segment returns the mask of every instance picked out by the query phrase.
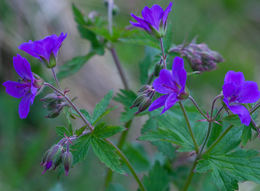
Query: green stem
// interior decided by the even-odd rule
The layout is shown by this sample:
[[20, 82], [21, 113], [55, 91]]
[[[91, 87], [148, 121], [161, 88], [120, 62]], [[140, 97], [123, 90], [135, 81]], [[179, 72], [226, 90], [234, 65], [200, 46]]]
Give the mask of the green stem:
[[[186, 191], [188, 188], [191, 182], [192, 178], [194, 174], [194, 169], [195, 169], [199, 159], [201, 158], [202, 154], [203, 151], [208, 141], [212, 128], [212, 124], [213, 120], [212, 120], [214, 108], [215, 104], [218, 99], [222, 97], [222, 95], [217, 95], [213, 100], [211, 110], [210, 118], [207, 117], [209, 124], [206, 136], [200, 149], [193, 164], [190, 172], [186, 182], [182, 191]], [[223, 136], [216, 144], [224, 137], [227, 132], [223, 135]], [[194, 104], [196, 107], [196, 103], [194, 100]], [[183, 108], [182, 104], [181, 107]], [[198, 106], [197, 109], [199, 110]], [[205, 151], [204, 155], [206, 153]], [[192, 98], [191, 100], [193, 100]]]
[[123, 160], [128, 167], [130, 171], [139, 185], [140, 190], [142, 191], [146, 191], [146, 190], [143, 184], [137, 175], [134, 169], [131, 164], [126, 157], [122, 151], [115, 145], [110, 141], [106, 139], [105, 140], [106, 142], [113, 146], [116, 150], [121, 159]]
[[60, 84], [56, 75], [56, 73], [54, 69], [55, 68], [51, 68], [51, 69], [53, 76], [54, 79], [57, 85], [58, 89], [62, 89], [61, 88]]
[[187, 97], [189, 98], [197, 109], [205, 119], [209, 119], [208, 118], [202, 111], [199, 107], [197, 103], [192, 96]]
[[183, 103], [182, 105], [181, 100], [179, 103], [184, 115], [185, 120], [187, 124], [189, 132], [190, 132], [191, 137], [193, 141], [196, 152], [197, 153], [199, 152], [199, 148], [194, 136], [190, 123], [185, 109], [183, 106]]
[[[132, 121], [131, 119], [130, 121], [128, 121], [125, 125], [126, 130], [122, 132], [122, 134], [120, 136], [117, 146], [120, 150], [122, 149], [125, 143], [129, 130], [129, 129], [131, 125]], [[108, 188], [109, 185], [112, 180], [113, 175], [113, 171], [110, 169], [108, 169], [105, 180], [105, 188]]]
[[183, 191], [187, 191], [188, 189], [194, 174], [194, 171], [196, 167], [198, 158], [196, 156], [196, 159], [194, 161], [191, 169], [187, 179], [183, 189], [181, 190]]
[[164, 51], [163, 40], [164, 39], [160, 38], [160, 44], [162, 53], [162, 57], [165, 70], [166, 68], [167, 70], [166, 60], [166, 56]]
[[232, 129], [233, 125], [230, 125], [229, 127], [225, 129], [225, 130], [217, 139], [208, 149], [203, 155], [205, 155], [211, 152], [214, 147], [221, 141], [228, 132]]

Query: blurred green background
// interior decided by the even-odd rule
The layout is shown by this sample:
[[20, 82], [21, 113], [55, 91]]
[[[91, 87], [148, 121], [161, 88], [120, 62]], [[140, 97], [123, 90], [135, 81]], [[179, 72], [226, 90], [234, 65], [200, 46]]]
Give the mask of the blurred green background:
[[[210, 48], [217, 51], [224, 56], [225, 62], [218, 65], [217, 70], [190, 78], [188, 83], [193, 95], [206, 110], [211, 99], [220, 92], [225, 74], [228, 70], [241, 71], [245, 74], [246, 79], [256, 81], [260, 84], [260, 5], [260, 0], [217, 0], [213, 1], [199, 0], [174, 0], [173, 9], [169, 19], [173, 22], [172, 34], [174, 43], [179, 44], [185, 40], [190, 42], [196, 35], [199, 42], [206, 42]], [[47, 114], [37, 97], [32, 107], [29, 116], [25, 121], [18, 118], [18, 100], [7, 95], [2, 85], [0, 89], [0, 191], [47, 191], [87, 190], [92, 191], [103, 190], [103, 182], [106, 171], [105, 166], [99, 162], [90, 151], [86, 160], [75, 166], [68, 177], [58, 176], [58, 172], [49, 172], [43, 175], [40, 163], [42, 154], [53, 144], [58, 140], [54, 130], [56, 126], [66, 124], [63, 115], [55, 120], [43, 118]], [[24, 41], [40, 39], [50, 34], [64, 32], [68, 33], [68, 37], [64, 42], [59, 55], [58, 65], [76, 56], [87, 54], [90, 47], [87, 41], [81, 39], [77, 31], [70, 4], [74, 3], [86, 16], [90, 11], [95, 10], [106, 16], [106, 9], [102, 0], [0, 0], [0, 83], [9, 80], [14, 80], [18, 78], [13, 68], [12, 57], [18, 53], [24, 56], [30, 61], [33, 71], [47, 80], [51, 79], [50, 72], [40, 63], [16, 48]], [[76, 103], [92, 112], [94, 105], [111, 89], [117, 92], [122, 85], [109, 53], [102, 57], [96, 56], [89, 61], [79, 73], [63, 81], [61, 86], [71, 89], [71, 95], [78, 97]], [[139, 87], [138, 64], [144, 56], [144, 47], [120, 43], [116, 47], [120, 59], [124, 66], [131, 87], [135, 90]], [[156, 3], [165, 8], [169, 2], [165, 0], [120, 0], [114, 0], [120, 10], [119, 16], [114, 17], [114, 24], [121, 26], [129, 26], [130, 12], [140, 15], [142, 8], [146, 5], [150, 6]], [[114, 180], [122, 183], [129, 190], [136, 190], [137, 186], [131, 176], [122, 176], [116, 175]], [[136, 138], [140, 135], [140, 128], [143, 120], [139, 119], [134, 122], [129, 140], [136, 142]], [[240, 185], [240, 191], [260, 190], [254, 183], [244, 183]], [[117, 125], [120, 108], [107, 120]], [[149, 154], [153, 147], [146, 143], [145, 147]], [[259, 149], [255, 141], [253, 147]], [[76, 127], [81, 123], [75, 122]]]

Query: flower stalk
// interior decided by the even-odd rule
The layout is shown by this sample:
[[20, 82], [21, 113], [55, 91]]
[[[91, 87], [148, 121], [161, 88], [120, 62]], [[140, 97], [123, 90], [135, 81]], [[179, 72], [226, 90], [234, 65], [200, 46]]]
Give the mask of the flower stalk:
[[199, 148], [194, 135], [191, 127], [190, 122], [188, 118], [187, 113], [181, 101], [180, 100], [179, 104], [184, 115], [185, 120], [187, 124], [188, 128], [189, 131], [194, 144], [195, 150], [197, 154], [199, 152]]

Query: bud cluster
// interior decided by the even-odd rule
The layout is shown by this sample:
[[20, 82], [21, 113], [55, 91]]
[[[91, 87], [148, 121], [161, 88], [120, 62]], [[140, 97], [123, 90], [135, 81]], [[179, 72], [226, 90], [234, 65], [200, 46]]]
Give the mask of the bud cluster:
[[64, 107], [67, 106], [68, 106], [68, 104], [64, 98], [64, 97], [55, 93], [51, 93], [45, 96], [45, 97], [40, 100], [43, 102], [44, 102], [44, 106], [49, 112], [49, 114], [45, 117], [50, 118], [54, 118], [58, 116], [61, 112]]
[[210, 49], [208, 47], [205, 43], [197, 44], [196, 42], [192, 42], [187, 45], [182, 44], [172, 48], [170, 51], [171, 52], [179, 53], [182, 56], [187, 58], [191, 67], [193, 71], [202, 71], [200, 72], [206, 71], [210, 71], [216, 69], [218, 63], [223, 62], [224, 60], [222, 56], [217, 52]]
[[138, 114], [144, 111], [151, 105], [153, 96], [154, 96], [155, 92], [155, 91], [152, 86], [148, 85], [144, 85], [143, 88], [142, 86], [138, 92], [138, 95], [133, 104], [130, 108], [138, 107], [138, 111], [135, 113]]
[[[44, 166], [45, 168], [43, 172], [44, 173], [48, 170], [54, 170], [61, 164], [63, 164], [65, 171], [66, 177], [68, 174], [69, 170], [72, 165], [73, 161], [73, 156], [71, 152], [69, 150], [69, 145], [71, 142], [70, 138], [68, 137], [61, 139], [60, 142], [54, 145], [49, 149], [45, 153], [41, 162], [41, 166]], [[65, 144], [67, 146], [64, 148]]]

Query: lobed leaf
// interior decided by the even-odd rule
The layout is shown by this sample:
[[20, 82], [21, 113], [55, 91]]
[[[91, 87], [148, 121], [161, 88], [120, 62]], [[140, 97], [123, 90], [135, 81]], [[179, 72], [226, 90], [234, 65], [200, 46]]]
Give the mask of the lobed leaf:
[[71, 146], [71, 150], [73, 155], [73, 163], [75, 164], [81, 161], [82, 160], [84, 160], [88, 152], [91, 138], [91, 134], [87, 134], [85, 135], [84, 135], [77, 139], [77, 141]]
[[88, 60], [92, 58], [92, 57], [96, 54], [92, 51], [87, 54], [88, 55], [75, 57], [72, 60], [68, 61], [59, 68], [59, 73], [58, 71], [57, 76], [60, 80], [75, 74], [76, 73], [81, 69]]
[[108, 167], [112, 170], [117, 172], [123, 174], [124, 172], [123, 168], [122, 168], [120, 159], [115, 148], [103, 139], [99, 138], [95, 136], [92, 136], [91, 139], [91, 144], [94, 152], [99, 159]]
[[148, 176], [144, 176], [143, 181], [144, 185], [148, 191], [167, 191], [169, 188], [169, 179], [167, 171], [162, 167], [158, 161], [156, 161], [153, 167], [149, 172]]
[[125, 130], [125, 128], [118, 126], [108, 126], [104, 123], [100, 123], [100, 124], [96, 126], [93, 132], [95, 136], [99, 137], [100, 138], [107, 138], [112, 136], [120, 132]]

